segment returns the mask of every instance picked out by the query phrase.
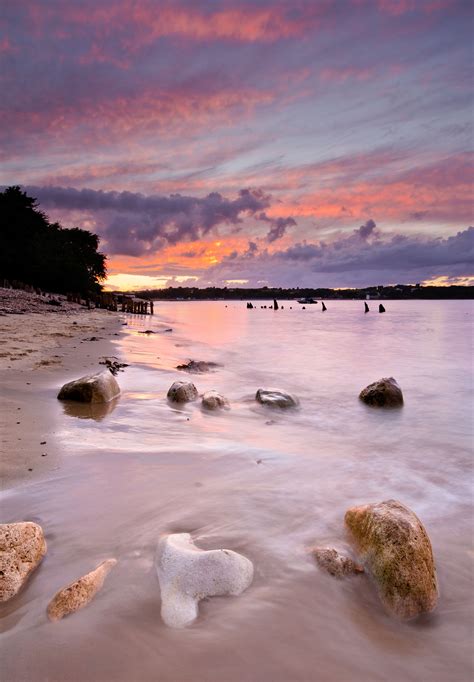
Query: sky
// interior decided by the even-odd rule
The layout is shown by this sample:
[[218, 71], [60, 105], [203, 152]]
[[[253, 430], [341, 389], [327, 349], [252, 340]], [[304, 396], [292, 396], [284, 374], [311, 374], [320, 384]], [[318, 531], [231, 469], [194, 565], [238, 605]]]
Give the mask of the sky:
[[423, 282], [447, 285], [474, 283], [474, 224], [472, 212], [473, 5], [461, 0], [102, 0], [17, 0], [0, 5], [0, 185], [21, 185], [51, 218], [66, 227], [78, 226], [97, 233], [108, 259], [108, 287], [117, 290], [168, 286], [239, 286], [344, 287]]

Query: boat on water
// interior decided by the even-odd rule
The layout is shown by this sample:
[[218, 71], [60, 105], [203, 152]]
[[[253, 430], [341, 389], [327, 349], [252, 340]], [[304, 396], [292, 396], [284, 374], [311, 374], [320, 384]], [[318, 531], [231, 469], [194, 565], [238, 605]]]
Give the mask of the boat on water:
[[316, 304], [319, 302], [310, 297], [308, 297], [306, 298], [298, 299], [297, 302], [301, 304]]

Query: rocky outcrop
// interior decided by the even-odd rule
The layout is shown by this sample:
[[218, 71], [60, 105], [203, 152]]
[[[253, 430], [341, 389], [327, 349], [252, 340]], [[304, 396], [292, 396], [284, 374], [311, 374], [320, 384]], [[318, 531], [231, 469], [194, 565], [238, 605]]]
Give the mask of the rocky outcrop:
[[245, 557], [231, 550], [224, 549], [204, 551], [196, 547], [188, 533], [167, 535], [159, 541], [156, 562], [156, 566], [161, 592], [161, 614], [164, 622], [170, 627], [184, 627], [197, 618], [199, 601], [207, 597], [229, 595], [239, 595], [251, 584], [253, 577], [253, 563]]
[[176, 381], [172, 385], [168, 391], [167, 396], [170, 401], [180, 403], [192, 401], [198, 399], [198, 392], [194, 384], [190, 382]]
[[374, 504], [369, 504], [352, 508], [346, 512], [345, 522], [352, 535], [364, 566], [374, 578], [380, 598], [388, 611], [401, 619], [409, 619], [434, 609], [438, 599], [438, 590], [436, 572], [430, 540], [420, 520], [412, 511], [399, 502], [392, 500]]
[[97, 568], [56, 593], [47, 608], [48, 618], [54, 622], [76, 611], [85, 607], [95, 596], [102, 587], [108, 574], [117, 563], [116, 559], [108, 559], [100, 564]]
[[64, 385], [57, 396], [59, 400], [69, 400], [87, 403], [107, 403], [120, 395], [120, 388], [115, 378], [108, 369], [94, 375], [85, 376]]
[[214, 390], [210, 390], [205, 393], [202, 397], [202, 406], [207, 409], [212, 410], [223, 408], [229, 408], [229, 401], [222, 395], [218, 392]]
[[21, 522], [0, 525], [0, 601], [4, 602], [16, 595], [27, 580], [29, 576], [39, 564], [46, 553], [47, 547], [42, 528], [38, 524], [31, 522]]
[[272, 407], [286, 408], [289, 407], [296, 407], [299, 403], [297, 398], [285, 392], [273, 389], [258, 389], [255, 398], [258, 403]]
[[325, 570], [330, 574], [336, 577], [342, 577], [354, 574], [364, 573], [364, 569], [351, 558], [340, 553], [336, 550], [331, 548], [312, 548], [312, 554], [321, 568]]
[[359, 398], [368, 405], [376, 407], [401, 407], [404, 401], [402, 392], [400, 387], [394, 378], [383, 378], [369, 385], [361, 391]]

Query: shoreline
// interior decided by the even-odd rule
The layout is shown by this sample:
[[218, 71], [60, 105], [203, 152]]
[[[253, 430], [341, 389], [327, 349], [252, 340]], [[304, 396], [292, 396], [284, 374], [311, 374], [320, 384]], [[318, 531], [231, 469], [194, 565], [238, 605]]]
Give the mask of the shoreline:
[[[55, 439], [55, 425], [59, 412], [51, 407], [51, 400], [56, 408], [58, 390], [65, 382], [104, 369], [104, 365], [98, 364], [102, 356], [115, 356], [117, 351], [113, 341], [121, 337], [122, 314], [99, 309], [88, 310], [78, 304], [64, 304], [64, 308], [50, 309], [46, 312], [23, 312], [3, 314], [0, 320], [0, 381], [2, 388], [0, 399], [1, 420], [0, 474], [2, 491], [43, 479], [61, 467], [61, 453]], [[29, 294], [30, 302], [35, 295]]]

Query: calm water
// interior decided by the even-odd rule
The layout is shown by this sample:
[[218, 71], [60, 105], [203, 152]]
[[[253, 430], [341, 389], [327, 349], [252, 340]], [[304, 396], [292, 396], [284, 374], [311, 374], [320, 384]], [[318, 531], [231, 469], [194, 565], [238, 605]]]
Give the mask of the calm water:
[[[472, 674], [472, 391], [472, 304], [466, 301], [386, 302], [387, 314], [363, 313], [363, 302], [335, 301], [328, 304], [329, 311], [284, 302], [285, 310], [246, 310], [245, 303], [203, 302], [158, 303], [154, 318], [129, 317], [116, 352], [132, 365], [117, 377], [123, 390], [120, 400], [94, 419], [66, 410], [56, 402], [54, 385], [46, 409], [53, 412], [64, 456], [56, 478], [7, 493], [2, 507], [7, 520], [30, 518], [43, 524], [50, 548], [47, 558], [25, 591], [7, 608], [3, 621], [2, 677], [6, 680], [90, 681], [264, 681], [469, 680]], [[312, 544], [349, 548], [342, 517], [350, 505], [397, 498], [418, 513], [432, 540], [442, 595], [437, 611], [415, 623], [400, 624], [386, 616], [366, 576], [339, 581], [319, 571], [307, 550]], [[201, 604], [199, 620], [185, 630], [171, 630], [161, 623], [159, 587], [152, 562], [159, 534], [188, 530], [201, 548], [227, 547], [243, 553], [255, 563], [255, 579], [250, 589], [239, 598], [215, 598]], [[57, 589], [111, 555], [120, 561], [92, 606], [58, 624], [49, 624], [44, 613], [47, 600]], [[214, 387], [230, 398], [231, 411], [204, 414], [198, 402], [177, 409], [166, 402], [166, 391], [174, 380], [188, 377], [174, 366], [190, 359], [219, 362], [216, 372], [190, 376], [201, 393]], [[386, 412], [366, 408], [357, 398], [360, 389], [381, 376], [395, 376], [405, 393], [404, 409]], [[298, 411], [274, 411], [255, 404], [254, 395], [258, 387], [278, 387], [300, 396]], [[151, 328], [155, 335], [137, 334]]]

